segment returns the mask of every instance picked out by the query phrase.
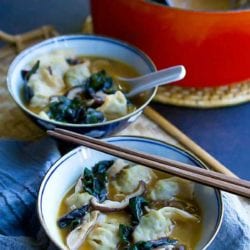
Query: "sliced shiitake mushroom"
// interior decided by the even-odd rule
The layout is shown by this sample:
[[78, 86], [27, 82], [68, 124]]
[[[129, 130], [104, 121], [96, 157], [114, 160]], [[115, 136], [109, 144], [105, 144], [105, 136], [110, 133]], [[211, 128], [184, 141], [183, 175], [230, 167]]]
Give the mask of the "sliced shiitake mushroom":
[[82, 223], [72, 231], [71, 231], [67, 237], [67, 246], [72, 250], [78, 249], [82, 244], [86, 238], [88, 234], [93, 228], [97, 222], [98, 217], [100, 213], [99, 211], [92, 211], [92, 212], [86, 215], [85, 216]]
[[84, 94], [84, 88], [81, 86], [77, 86], [72, 88], [67, 92], [66, 97], [72, 100], [83, 94]]
[[129, 204], [129, 200], [134, 197], [142, 195], [145, 192], [146, 188], [146, 184], [142, 181], [140, 181], [137, 189], [132, 193], [126, 196], [125, 199], [120, 202], [116, 201], [106, 200], [102, 203], [99, 203], [97, 199], [95, 197], [91, 199], [90, 203], [93, 208], [102, 212], [111, 212], [120, 211], [126, 208]]

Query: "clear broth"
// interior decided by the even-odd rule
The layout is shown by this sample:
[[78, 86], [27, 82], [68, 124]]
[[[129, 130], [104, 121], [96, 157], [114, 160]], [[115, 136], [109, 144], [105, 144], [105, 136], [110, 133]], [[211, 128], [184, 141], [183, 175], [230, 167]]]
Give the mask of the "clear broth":
[[[187, 249], [188, 250], [194, 249], [201, 237], [202, 229], [202, 214], [198, 204], [195, 199], [189, 201], [193, 206], [197, 208], [196, 214], [201, 218], [201, 223], [187, 222], [180, 222], [179, 220], [175, 227], [170, 236], [172, 238], [178, 239], [180, 243], [186, 245]], [[115, 218], [125, 225], [129, 218], [128, 214], [123, 211], [121, 212], [110, 213], [106, 214], [109, 218]], [[74, 192], [74, 188], [72, 188], [65, 196], [62, 201], [59, 208], [58, 214], [58, 218], [62, 217], [62, 216], [68, 212], [68, 208], [65, 201], [68, 196]], [[150, 182], [152, 183], [147, 184], [147, 190], [150, 190], [158, 180], [167, 178], [172, 176], [165, 173], [159, 172], [161, 171], [154, 170], [156, 177]], [[109, 184], [108, 199], [113, 200], [120, 200], [114, 197], [115, 191], [111, 184]], [[66, 245], [66, 238], [69, 231], [67, 230], [59, 230], [63, 241]], [[87, 240], [83, 244], [78, 250], [90, 250], [92, 249]]]
[[[77, 58], [82, 58], [90, 61], [90, 72], [93, 73], [97, 72], [101, 70], [105, 70], [107, 73], [107, 75], [111, 76], [114, 80], [114, 81], [117, 85], [118, 89], [122, 91], [123, 92], [125, 92], [129, 90], [129, 86], [124, 82], [117, 80], [116, 79], [117, 76], [131, 78], [136, 77], [140, 75], [136, 70], [136, 69], [129, 65], [123, 62], [117, 60], [106, 58], [91, 56], [80, 56]], [[133, 105], [129, 107], [128, 113], [129, 113], [133, 112], [136, 108], [140, 107], [146, 101], [148, 97], [146, 94], [141, 94], [138, 99], [138, 95], [136, 98], [131, 98], [131, 102]], [[27, 108], [33, 112], [37, 114], [39, 114], [43, 109], [44, 108], [36, 107], [32, 107], [31, 105], [27, 104], [26, 103]], [[68, 90], [69, 89], [65, 89], [61, 92], [63, 96]]]

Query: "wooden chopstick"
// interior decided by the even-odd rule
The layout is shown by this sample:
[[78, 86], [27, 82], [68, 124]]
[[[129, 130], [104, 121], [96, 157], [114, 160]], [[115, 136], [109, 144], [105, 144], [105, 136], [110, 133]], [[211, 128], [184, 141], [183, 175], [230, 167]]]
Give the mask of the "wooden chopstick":
[[144, 114], [151, 120], [155, 123], [168, 134], [175, 139], [182, 145], [187, 149], [189, 150], [205, 163], [208, 167], [216, 171], [232, 177], [238, 178], [238, 176], [236, 175], [222, 164], [216, 159], [201, 147], [192, 140], [175, 126], [169, 121], [164, 117], [152, 108], [148, 106], [144, 109]]
[[66, 141], [78, 144], [109, 154], [140, 164], [147, 166], [154, 169], [162, 171], [184, 178], [207, 185], [213, 187], [218, 188], [225, 191], [249, 198], [250, 198], [250, 182], [243, 180], [226, 176], [222, 174], [203, 169], [179, 162], [151, 155], [147, 155], [141, 152], [137, 152], [126, 148], [122, 148], [100, 140], [95, 139], [82, 135], [67, 130], [59, 129], [49, 130], [48, 129], [47, 133], [52, 136]]
[[[246, 187], [246, 188], [250, 188], [250, 182], [241, 179], [229, 177], [225, 175], [220, 173], [216, 173], [212, 171], [209, 171], [205, 169], [194, 167], [188, 164], [183, 163], [165, 158], [159, 157], [160, 156], [147, 155], [147, 159], [157, 162], [169, 165], [170, 167], [174, 167], [188, 171], [190, 171], [190, 166], [191, 168], [193, 173], [195, 173], [205, 175], [213, 178], [218, 179], [229, 182], [236, 185], [240, 185]], [[83, 135], [72, 132], [72, 131], [60, 129], [57, 128], [54, 130], [62, 134], [82, 139], [89, 142], [93, 142], [93, 140], [100, 145], [107, 146], [105, 142], [94, 139]], [[139, 157], [145, 157], [145, 154], [137, 151], [133, 151], [133, 155], [135, 155]], [[131, 154], [131, 150], [125, 148], [121, 148], [124, 153]], [[117, 150], [117, 146], [116, 146], [112, 144], [108, 144], [108, 147], [111, 149]]]

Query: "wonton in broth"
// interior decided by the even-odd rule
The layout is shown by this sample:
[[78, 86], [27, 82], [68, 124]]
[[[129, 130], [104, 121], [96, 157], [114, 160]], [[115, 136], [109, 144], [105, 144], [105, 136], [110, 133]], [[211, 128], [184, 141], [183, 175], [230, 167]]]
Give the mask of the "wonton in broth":
[[139, 100], [140, 98], [136, 101], [127, 99], [126, 94], [128, 87], [126, 84], [116, 79], [116, 76], [131, 77], [139, 76], [135, 69], [124, 63], [111, 59], [88, 56], [76, 56], [72, 53], [68, 51], [55, 51], [48, 54], [43, 55], [37, 58], [32, 62], [21, 72], [24, 83], [24, 97], [27, 107], [33, 112], [37, 113], [41, 118], [65, 123], [84, 124], [94, 124], [116, 119], [124, 116], [134, 111], [137, 105], [142, 104], [144, 100]]
[[94, 250], [101, 249], [105, 250], [112, 249], [150, 250], [151, 249], [194, 249], [201, 235], [202, 219], [200, 209], [193, 196], [194, 184], [190, 181], [176, 177], [172, 177], [164, 173], [150, 169], [146, 167], [128, 162], [119, 159], [114, 161], [102, 161], [97, 163], [93, 168], [89, 169], [85, 168], [83, 173], [75, 185], [65, 196], [60, 206], [57, 223], [62, 236], [63, 240], [69, 249]]

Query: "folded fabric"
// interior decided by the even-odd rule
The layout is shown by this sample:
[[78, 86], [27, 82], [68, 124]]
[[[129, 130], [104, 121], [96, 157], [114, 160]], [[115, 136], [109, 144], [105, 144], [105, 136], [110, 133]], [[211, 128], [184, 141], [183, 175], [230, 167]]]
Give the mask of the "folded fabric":
[[0, 209], [1, 213], [0, 226], [0, 249], [12, 249], [19, 250], [23, 249], [27, 250], [32, 249], [49, 249], [50, 243], [44, 232], [40, 231], [40, 226], [36, 211], [36, 200], [39, 187], [42, 178], [51, 165], [61, 156], [54, 141], [48, 138], [43, 139], [35, 142], [28, 142], [8, 140], [0, 140]]
[[[41, 179], [49, 168], [60, 156], [56, 143], [52, 139], [44, 138], [42, 140], [31, 142], [25, 142], [10, 140], [0, 140], [0, 209], [1, 213], [0, 226], [0, 249], [30, 250], [39, 249], [45, 250], [46, 249], [52, 250], [56, 248], [49, 240], [39, 223], [36, 212], [36, 199]], [[250, 219], [248, 210], [249, 208], [236, 196], [225, 193], [223, 193], [224, 209], [225, 207], [223, 222], [220, 230], [212, 245], [207, 249], [220, 250], [218, 249], [236, 250], [234, 249], [246, 250], [250, 250]]]
[[208, 249], [211, 250], [221, 250], [219, 249], [228, 250], [250, 250], [250, 224], [249, 205], [249, 201], [247, 202], [235, 195], [227, 194], [229, 193], [222, 192], [223, 195], [224, 213], [223, 221], [219, 232], [215, 239], [211, 245]]

